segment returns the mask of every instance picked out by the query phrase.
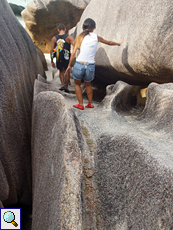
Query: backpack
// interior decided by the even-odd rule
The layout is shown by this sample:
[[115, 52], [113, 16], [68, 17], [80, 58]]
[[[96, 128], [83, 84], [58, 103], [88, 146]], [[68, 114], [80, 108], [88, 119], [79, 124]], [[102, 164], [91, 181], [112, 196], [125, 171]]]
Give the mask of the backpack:
[[56, 43], [56, 45], [52, 54], [52, 58], [56, 57], [56, 61], [58, 61], [62, 62], [64, 59], [67, 60], [69, 59], [69, 54], [70, 52], [68, 50], [64, 49], [65, 40], [61, 38], [59, 38]]

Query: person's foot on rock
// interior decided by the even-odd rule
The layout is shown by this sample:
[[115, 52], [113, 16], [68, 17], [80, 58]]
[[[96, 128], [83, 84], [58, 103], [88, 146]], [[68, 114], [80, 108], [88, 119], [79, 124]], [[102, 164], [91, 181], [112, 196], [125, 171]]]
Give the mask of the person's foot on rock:
[[62, 87], [58, 89], [62, 91], [66, 89], [62, 86]]
[[69, 89], [65, 89], [66, 94], [67, 93], [70, 93], [70, 90]]
[[75, 105], [72, 106], [78, 109], [83, 110], [84, 110], [84, 106], [79, 104], [77, 104]]
[[88, 108], [94, 108], [94, 105], [90, 104], [89, 104], [84, 107]]

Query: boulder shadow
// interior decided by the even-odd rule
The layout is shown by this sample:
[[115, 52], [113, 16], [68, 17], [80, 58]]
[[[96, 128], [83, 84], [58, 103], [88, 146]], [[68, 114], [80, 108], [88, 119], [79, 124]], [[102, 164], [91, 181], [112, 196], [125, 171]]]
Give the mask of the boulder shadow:
[[[106, 52], [102, 47], [99, 48], [96, 54], [96, 67], [94, 83], [95, 85], [99, 85], [101, 87], [106, 87], [107, 85], [114, 84], [118, 81], [120, 80], [125, 82], [131, 85], [137, 85], [145, 87], [151, 82], [151, 80], [147, 78], [147, 76], [137, 73], [132, 69], [128, 61], [128, 45], [124, 50], [123, 48], [122, 57], [122, 63], [125, 67], [128, 70], [129, 74], [122, 72], [117, 71], [111, 64]], [[104, 66], [100, 64], [103, 63], [104, 63]], [[100, 63], [99, 62], [100, 59]]]

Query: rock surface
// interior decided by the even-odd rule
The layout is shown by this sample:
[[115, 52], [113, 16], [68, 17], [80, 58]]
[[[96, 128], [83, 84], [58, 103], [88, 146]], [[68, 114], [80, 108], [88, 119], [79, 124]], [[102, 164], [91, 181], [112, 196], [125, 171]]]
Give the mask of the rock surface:
[[[115, 229], [119, 230], [138, 229], [171, 229], [173, 222], [173, 207], [172, 203], [173, 197], [173, 137], [172, 130], [173, 124], [172, 120], [173, 114], [172, 106], [173, 84], [160, 84], [152, 83], [148, 86], [146, 104], [140, 94], [141, 87], [129, 85], [121, 81], [107, 87], [107, 94], [101, 103], [94, 103], [95, 108], [82, 111], [71, 107], [76, 101], [76, 97], [59, 91], [57, 85], [47, 81], [38, 74], [44, 75], [43, 65], [32, 41], [26, 32], [14, 16], [6, 0], [2, 0], [0, 4], [1, 34], [1, 48], [0, 63], [2, 67], [0, 72], [1, 88], [0, 119], [1, 123], [0, 128], [0, 207], [15, 204], [31, 204], [31, 169], [33, 178], [33, 214], [32, 229], [42, 230], [53, 229]], [[32, 128], [32, 170], [31, 167], [31, 113], [33, 97], [33, 87], [35, 80]], [[34, 79], [38, 76], [38, 80]]]
[[[155, 83], [150, 84], [147, 90], [147, 99], [143, 111], [136, 114], [131, 113], [132, 107], [129, 102], [129, 92], [134, 95], [134, 91], [132, 91], [132, 86], [122, 82], [118, 82], [112, 88], [112, 90], [96, 108], [82, 111], [74, 110], [81, 124], [86, 127], [89, 131], [93, 146], [96, 146], [94, 152], [95, 159], [94, 166], [94, 180], [96, 184], [95, 194], [96, 196], [96, 204], [95, 208], [97, 229], [121, 229], [125, 230], [130, 229], [171, 229], [173, 221], [172, 216], [173, 210], [172, 206], [173, 190], [173, 176], [172, 172], [173, 166], [173, 140], [172, 131], [173, 120], [172, 122], [173, 113], [171, 108], [173, 83], [159, 85]], [[127, 107], [129, 111], [123, 109]], [[127, 90], [126, 96], [123, 96]]]
[[132, 2], [128, 2], [124, 0], [107, 0], [101, 3], [103, 4], [99, 8], [100, 0], [92, 0], [81, 16], [80, 22], [77, 25], [76, 31], [70, 32], [78, 35], [82, 30], [82, 25], [85, 19], [89, 17], [95, 20], [96, 24], [96, 28], [95, 32], [100, 36], [108, 40], [112, 40], [118, 42], [123, 38], [125, 39], [124, 43], [119, 47], [118, 46], [112, 47], [102, 44], [98, 45], [98, 50], [96, 56], [96, 82], [103, 85], [114, 84], [117, 80], [121, 80], [133, 85], [140, 85], [145, 86], [152, 82], [163, 83], [173, 82], [173, 67], [172, 63], [173, 55], [172, 49], [173, 38], [172, 34], [173, 28], [173, 21], [172, 14], [173, 2], [169, 0], [164, 1], [158, 0], [157, 3], [153, 0], [149, 1], [139, 0], [141, 1], [135, 0]]
[[[44, 55], [40, 49], [35, 45], [36, 51], [37, 49], [37, 53], [39, 57], [39, 59], [40, 59], [43, 66], [44, 71], [47, 71], [48, 69], [47, 62]], [[44, 77], [46, 78], [46, 74]]]
[[18, 21], [6, 0], [2, 0], [0, 3], [0, 19], [1, 23], [0, 27], [1, 41], [0, 64], [1, 68], [0, 73], [0, 133], [0, 191], [1, 207], [18, 203], [23, 204], [27, 204], [31, 203], [31, 149], [30, 145], [31, 141], [31, 112], [33, 96], [33, 89], [34, 81], [38, 73], [45, 75], [44, 72], [41, 61], [38, 56], [34, 45], [30, 37]]
[[32, 136], [32, 160], [33, 182], [33, 214], [32, 229], [42, 230], [47, 229], [82, 229], [82, 213], [81, 190], [82, 165], [81, 154], [84, 150], [84, 141], [78, 120], [75, 114], [67, 103], [63, 96], [57, 92], [52, 92], [57, 89], [50, 84], [43, 83], [44, 79], [35, 81], [35, 87], [33, 107]]
[[27, 4], [27, 8], [22, 11], [21, 13], [26, 25], [26, 29], [30, 35], [34, 43], [45, 53], [49, 53], [50, 51], [51, 38], [56, 35], [57, 35], [58, 31], [57, 30], [57, 26], [62, 23], [66, 25], [67, 31], [76, 25], [79, 20], [82, 13], [84, 9], [91, 0], [57, 0], [53, 1], [49, 0], [48, 1], [42, 0], [37, 0], [35, 1], [31, 1]]
[[[171, 229], [173, 221], [172, 217], [173, 209], [172, 201], [173, 197], [173, 177], [172, 172], [173, 166], [172, 111], [172, 100], [173, 84], [150, 84], [147, 90], [147, 98], [140, 111], [137, 107], [142, 105], [136, 100], [136, 104], [129, 98], [139, 98], [140, 87], [132, 86], [120, 81], [106, 89], [108, 93], [101, 103], [94, 103], [95, 108], [82, 111], [68, 106], [76, 103], [74, 96], [60, 92], [54, 81], [49, 83], [39, 76], [39, 81], [35, 81], [35, 92], [33, 130], [33, 191], [34, 196], [33, 229], [37, 228], [43, 216], [48, 217], [40, 210], [50, 210], [46, 213], [57, 213], [57, 219], [49, 218], [48, 222], [52, 227], [66, 229], [61, 223], [67, 223], [70, 230], [74, 220], [66, 218], [65, 212], [69, 214], [69, 208], [63, 205], [63, 199], [57, 200], [58, 196], [63, 197], [64, 188], [70, 189], [76, 195], [80, 189], [81, 193], [80, 199], [71, 200], [69, 193], [69, 207], [75, 205], [74, 221], [77, 213], [82, 213], [82, 221], [75, 229], [115, 229], [119, 230], [138, 229]], [[66, 164], [66, 154], [71, 158], [73, 144], [75, 145], [75, 157]], [[65, 132], [70, 133], [73, 143], [71, 144]], [[47, 225], [41, 225], [41, 229], [47, 229]], [[67, 172], [71, 175], [66, 181]], [[70, 184], [65, 187], [65, 181]], [[61, 210], [64, 206], [63, 216]], [[88, 103], [84, 99], [84, 104]], [[76, 172], [74, 176], [74, 166]], [[73, 185], [74, 177], [76, 181]], [[64, 147], [62, 150], [62, 142]], [[67, 101], [62, 96], [66, 97]]]

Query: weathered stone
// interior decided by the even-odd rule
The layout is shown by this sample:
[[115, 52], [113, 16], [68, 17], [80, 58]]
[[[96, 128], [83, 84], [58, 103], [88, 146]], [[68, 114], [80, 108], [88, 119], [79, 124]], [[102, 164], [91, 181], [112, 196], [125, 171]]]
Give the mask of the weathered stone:
[[[82, 221], [78, 226], [84, 229], [147, 229], [171, 229], [173, 208], [172, 202], [173, 194], [173, 177], [172, 173], [173, 163], [172, 119], [172, 97], [173, 83], [160, 85], [155, 83], [150, 84], [147, 90], [146, 103], [141, 104], [139, 97], [142, 88], [119, 81], [114, 85], [107, 87], [107, 95], [101, 103], [92, 110], [88, 109], [83, 110], [70, 109], [63, 97], [58, 94], [59, 90], [55, 85], [47, 83], [40, 75], [35, 82], [35, 98], [33, 112], [33, 179], [33, 229], [39, 229], [40, 219], [48, 218], [41, 210], [50, 210], [49, 214], [56, 213], [55, 224], [51, 218], [47, 219], [48, 223], [56, 229], [65, 229], [60, 223], [68, 223], [65, 228], [78, 229], [71, 219], [72, 215], [76, 220], [76, 215], [81, 209]], [[64, 206], [63, 213], [60, 208], [63, 201], [61, 197], [65, 189], [69, 192], [69, 188], [77, 194], [80, 189], [79, 199], [66, 193], [67, 202], [69, 206], [74, 207], [75, 212], [69, 216], [70, 209]], [[71, 157], [71, 148], [63, 148], [71, 145], [66, 135], [68, 133], [75, 143], [78, 139], [79, 143], [75, 145], [75, 159], [64, 166], [64, 154]], [[68, 100], [69, 104], [73, 104], [75, 98], [61, 92]], [[74, 117], [76, 121], [74, 130], [70, 125]], [[75, 177], [73, 173], [74, 167], [76, 172]], [[76, 185], [72, 184], [76, 178]], [[63, 172], [59, 177], [59, 171]], [[87, 143], [89, 140], [92, 147]], [[68, 167], [70, 173], [67, 175]], [[137, 112], [133, 112], [134, 107]], [[44, 178], [49, 178], [45, 182]], [[46, 125], [49, 120], [49, 126]]]
[[[39, 57], [43, 66], [44, 71], [47, 71], [48, 69], [46, 60], [44, 55], [40, 49], [36, 46], [35, 47], [36, 49]], [[45, 78], [47, 77], [45, 76], [44, 76]]]
[[33, 106], [32, 135], [32, 160], [33, 182], [33, 214], [32, 229], [42, 230], [53, 229], [82, 229], [82, 214], [81, 191], [82, 164], [81, 157], [81, 153], [83, 150], [83, 136], [81, 132], [79, 122], [73, 111], [67, 103], [63, 96], [57, 92], [53, 84], [48, 84], [41, 80], [41, 76], [39, 76], [41, 81], [36, 80]]
[[[96, 144], [96, 148], [94, 152], [94, 172], [93, 177], [95, 186], [94, 193], [96, 194], [95, 205], [92, 210], [96, 213], [96, 217], [97, 229], [121, 229], [125, 230], [130, 229], [171, 229], [173, 221], [172, 215], [173, 211], [173, 207], [172, 203], [173, 197], [173, 153], [172, 128], [173, 122], [172, 97], [173, 83], [159, 85], [155, 83], [150, 84], [147, 90], [147, 96], [146, 103], [142, 108], [143, 110], [135, 114], [131, 112], [134, 105], [129, 98], [139, 95], [140, 88], [132, 86], [120, 81], [113, 86], [108, 87], [108, 94], [99, 106], [91, 111], [87, 110], [81, 111], [75, 110], [81, 124], [84, 124], [87, 129], [92, 135], [90, 138]], [[90, 186], [89, 180], [86, 183], [86, 195]]]
[[[103, 229], [121, 229], [125, 230], [130, 228], [132, 229], [170, 229], [173, 220], [172, 217], [173, 210], [172, 208], [173, 188], [172, 184], [173, 180], [172, 169], [172, 158], [168, 166], [165, 161], [167, 157], [164, 156], [165, 153], [169, 155], [169, 159], [172, 153], [159, 149], [155, 148], [155, 140], [141, 136], [138, 138], [136, 134], [118, 133], [117, 134], [103, 135], [98, 139], [97, 167], [98, 167], [97, 181], [98, 185], [98, 197], [100, 201], [100, 214], [103, 221], [102, 225]], [[159, 221], [161, 221], [163, 226], [159, 228]], [[101, 230], [101, 223], [99, 223], [100, 227]]]
[[5, 206], [20, 203], [26, 204], [31, 203], [31, 149], [30, 145], [31, 137], [31, 112], [33, 96], [33, 89], [34, 81], [38, 73], [44, 75], [44, 71], [40, 60], [38, 56], [34, 45], [30, 37], [14, 15], [9, 5], [6, 0], [2, 0], [0, 3], [0, 26], [1, 42], [0, 65], [1, 66], [0, 73], [0, 154], [1, 161], [0, 166], [0, 203]]
[[34, 43], [44, 52], [50, 52], [50, 47], [51, 49], [50, 43], [53, 36], [57, 35], [58, 31], [57, 30], [57, 26], [62, 23], [66, 25], [67, 31], [76, 25], [79, 20], [82, 13], [84, 9], [91, 0], [57, 0], [53, 1], [49, 0], [48, 1], [42, 0], [37, 0], [35, 1], [31, 1], [27, 4], [27, 8], [21, 13], [26, 25], [26, 29], [30, 35]]
[[95, 83], [106, 85], [115, 83], [117, 80], [121, 80], [133, 85], [140, 85], [145, 86], [152, 82], [164, 83], [173, 82], [173, 67], [172, 63], [173, 55], [172, 49], [173, 37], [172, 38], [173, 22], [172, 14], [173, 2], [169, 0], [164, 1], [158, 0], [157, 3], [153, 0], [149, 1], [137, 0], [127, 2], [126, 0], [109, 0], [103, 1], [100, 8], [100, 0], [95, 0], [90, 2], [90, 3], [83, 13], [81, 17], [80, 21], [77, 25], [76, 30], [73, 29], [71, 33], [77, 36], [82, 30], [82, 25], [85, 19], [89, 17], [96, 21], [96, 28], [95, 33], [108, 40], [112, 40], [118, 42], [123, 38], [125, 39], [124, 43], [119, 47], [108, 46], [100, 43], [96, 55], [96, 74]]
[[93, 170], [89, 169], [86, 171], [86, 176], [89, 178], [93, 176], [94, 173]]
[[170, 134], [173, 138], [172, 134], [173, 126], [173, 119], [172, 121], [173, 115], [173, 109], [171, 105], [171, 104], [173, 100], [173, 85], [172, 83], [162, 84], [151, 83], [148, 88], [147, 91], [147, 98], [145, 107], [142, 113], [139, 117], [138, 120], [140, 121], [150, 129], [165, 132], [166, 134]]

